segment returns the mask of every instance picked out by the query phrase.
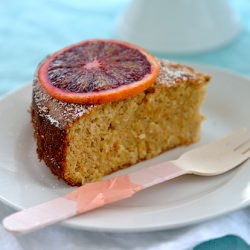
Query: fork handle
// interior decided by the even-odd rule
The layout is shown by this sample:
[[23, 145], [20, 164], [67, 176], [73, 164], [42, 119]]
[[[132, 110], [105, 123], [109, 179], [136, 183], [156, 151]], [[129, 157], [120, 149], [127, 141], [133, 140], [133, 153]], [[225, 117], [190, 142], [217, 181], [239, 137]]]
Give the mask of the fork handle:
[[186, 171], [178, 167], [171, 162], [163, 162], [163, 163], [144, 169], [139, 170], [133, 173], [119, 176], [98, 182], [87, 184], [64, 196], [21, 211], [6, 217], [3, 221], [4, 227], [9, 231], [19, 233], [26, 233], [63, 220], [114, 202], [131, 197], [134, 194], [139, 191], [162, 182], [166, 181], [187, 173]]

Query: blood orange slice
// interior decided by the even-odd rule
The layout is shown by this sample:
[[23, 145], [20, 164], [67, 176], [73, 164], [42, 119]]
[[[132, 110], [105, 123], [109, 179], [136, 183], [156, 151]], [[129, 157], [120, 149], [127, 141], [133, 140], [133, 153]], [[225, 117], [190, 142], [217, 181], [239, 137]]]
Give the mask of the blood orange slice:
[[88, 40], [65, 48], [55, 53], [42, 63], [38, 70], [38, 78], [40, 83], [49, 95], [59, 100], [67, 102], [86, 104], [100, 104], [127, 98], [133, 95], [138, 94], [153, 84], [159, 72], [159, 67], [154, 57], [140, 47], [124, 42], [113, 40]]

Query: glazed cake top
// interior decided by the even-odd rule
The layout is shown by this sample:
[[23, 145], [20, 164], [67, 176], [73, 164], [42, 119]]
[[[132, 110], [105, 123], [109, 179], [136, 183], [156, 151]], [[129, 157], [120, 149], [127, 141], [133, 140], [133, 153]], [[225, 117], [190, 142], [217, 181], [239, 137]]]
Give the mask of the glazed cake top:
[[[36, 105], [36, 108], [40, 116], [48, 120], [48, 122], [61, 129], [64, 129], [66, 126], [82, 116], [82, 115], [87, 114], [96, 107], [99, 105], [92, 105], [76, 104], [64, 102], [58, 100], [48, 95], [38, 82], [37, 76], [35, 76], [33, 84], [33, 105]], [[202, 73], [197, 72], [193, 69], [185, 65], [177, 64], [166, 60], [158, 59], [158, 62], [160, 66], [160, 72], [156, 80], [155, 84], [162, 84], [168, 87], [172, 87], [177, 85], [181, 83], [186, 83], [188, 82], [192, 84], [197, 85], [203, 84], [209, 81], [210, 77]]]

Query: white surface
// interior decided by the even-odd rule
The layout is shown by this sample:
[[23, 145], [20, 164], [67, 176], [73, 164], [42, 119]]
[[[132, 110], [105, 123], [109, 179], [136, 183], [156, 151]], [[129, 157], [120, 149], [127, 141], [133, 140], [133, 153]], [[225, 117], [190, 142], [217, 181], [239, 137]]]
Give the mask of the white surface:
[[[182, 177], [143, 191], [132, 198], [74, 218], [64, 223], [63, 225], [96, 231], [122, 232], [147, 231], [178, 227], [194, 223], [244, 207], [250, 204], [250, 160], [240, 167], [226, 174], [215, 177], [206, 177], [188, 176]], [[28, 110], [31, 102], [31, 87], [27, 86], [2, 99], [0, 104], [0, 196], [2, 201], [18, 209], [29, 207], [65, 194], [75, 189], [69, 187], [50, 173], [49, 169], [37, 160]], [[205, 66], [196, 66], [201, 70], [213, 75], [213, 81], [208, 87], [207, 100], [202, 111], [208, 119], [203, 123], [201, 144], [211, 142], [228, 134], [232, 131], [242, 127], [250, 128], [249, 103], [250, 81], [241, 77]], [[149, 166], [153, 163], [168, 159], [173, 159], [191, 147], [177, 149], [124, 171], [118, 173], [123, 173], [134, 170], [137, 168]]]
[[189, 53], [210, 50], [227, 43], [239, 34], [240, 28], [239, 21], [230, 7], [227, 0], [174, 0], [156, 0], [152, 1], [144, 0], [133, 0], [131, 4], [120, 20], [116, 33], [120, 39], [129, 41], [139, 45], [149, 50], [157, 52], [174, 53]]
[[[185, 227], [180, 229], [159, 231], [155, 232], [139, 233], [130, 233], [122, 234], [98, 232], [90, 232], [72, 229], [55, 225], [27, 235], [13, 235], [7, 232], [0, 226], [0, 242], [1, 250], [45, 250], [56, 250], [60, 249], [67, 250], [81, 250], [85, 249], [92, 250], [187, 250], [191, 250], [196, 245], [207, 240], [229, 235], [238, 235], [250, 244], [250, 207], [237, 211], [203, 223], [193, 226]], [[10, 208], [0, 206], [0, 219], [14, 211]]]

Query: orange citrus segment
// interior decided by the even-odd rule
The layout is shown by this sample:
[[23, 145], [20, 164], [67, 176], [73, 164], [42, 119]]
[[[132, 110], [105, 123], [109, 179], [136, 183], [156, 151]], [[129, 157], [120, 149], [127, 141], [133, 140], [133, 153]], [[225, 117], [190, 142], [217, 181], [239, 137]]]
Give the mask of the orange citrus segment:
[[38, 70], [38, 78], [40, 83], [49, 95], [61, 101], [82, 104], [100, 104], [124, 99], [143, 91], [153, 84], [159, 72], [159, 67], [154, 57], [140, 47], [124, 42], [113, 40], [88, 40], [65, 48], [55, 53], [42, 63]]

